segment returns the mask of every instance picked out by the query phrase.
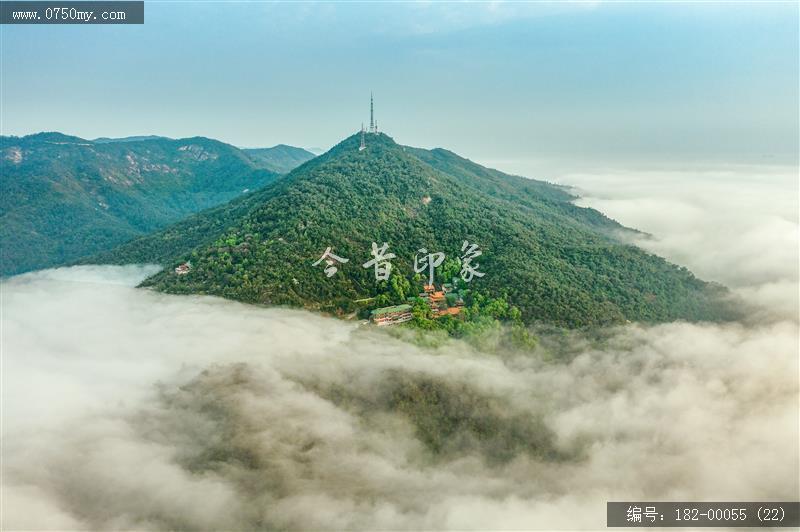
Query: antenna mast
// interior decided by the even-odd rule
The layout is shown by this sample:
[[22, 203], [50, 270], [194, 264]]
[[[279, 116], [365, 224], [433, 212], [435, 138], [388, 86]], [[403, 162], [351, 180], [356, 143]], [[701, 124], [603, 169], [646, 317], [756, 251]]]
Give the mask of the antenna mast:
[[370, 100], [370, 131], [371, 133], [375, 133], [376, 131], [374, 118], [374, 114], [373, 95], [371, 91]]
[[361, 133], [361, 143], [359, 149], [359, 151], [363, 151], [366, 147], [365, 142], [365, 134], [364, 125], [362, 122]]

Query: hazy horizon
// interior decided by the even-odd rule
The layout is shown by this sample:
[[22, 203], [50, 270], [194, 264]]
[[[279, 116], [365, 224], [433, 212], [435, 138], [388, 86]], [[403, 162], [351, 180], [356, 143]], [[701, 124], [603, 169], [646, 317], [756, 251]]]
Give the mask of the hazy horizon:
[[[425, 146], [412, 142], [405, 142], [394, 138], [400, 145], [429, 149], [446, 149], [486, 167], [498, 170], [508, 174], [549, 181], [554, 181], [567, 186], [574, 185], [569, 180], [570, 175], [587, 173], [640, 172], [644, 173], [661, 171], [696, 172], [740, 172], [752, 169], [754, 173], [763, 175], [774, 174], [798, 173], [798, 166], [796, 162], [781, 161], [757, 162], [740, 162], [680, 160], [671, 161], [661, 160], [639, 160], [632, 158], [625, 161], [601, 162], [551, 159], [545, 158], [540, 159], [522, 156], [513, 158], [499, 159], [490, 156], [481, 157], [470, 153], [458, 152], [444, 144]], [[243, 146], [232, 144], [216, 136], [190, 135], [184, 137], [171, 137], [154, 133], [147, 133], [117, 137], [104, 136], [91, 138], [82, 137], [67, 131], [48, 130], [31, 132], [20, 135], [8, 135], [21, 137], [43, 133], [59, 133], [92, 141], [105, 138], [120, 139], [131, 137], [158, 137], [176, 140], [201, 136], [226, 143], [241, 149], [266, 149], [284, 145], [304, 149], [318, 156], [328, 151], [341, 141], [357, 132], [349, 132], [333, 145], [324, 147], [290, 144], [282, 142], [267, 146]], [[382, 132], [392, 137], [391, 132]]]

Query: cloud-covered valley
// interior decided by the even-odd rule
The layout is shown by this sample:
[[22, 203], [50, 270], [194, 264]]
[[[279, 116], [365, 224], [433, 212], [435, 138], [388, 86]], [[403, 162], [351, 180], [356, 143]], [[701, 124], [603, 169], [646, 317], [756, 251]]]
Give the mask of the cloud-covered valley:
[[640, 244], [706, 277], [726, 284], [756, 307], [748, 323], [629, 325], [589, 337], [576, 333], [527, 351], [488, 353], [455, 340], [434, 348], [419, 347], [357, 324], [294, 310], [259, 308], [208, 297], [178, 297], [133, 288], [154, 269], [146, 266], [69, 268], [25, 274], [3, 282], [3, 529], [507, 529], [604, 528], [606, 500], [797, 500], [798, 492], [797, 194], [787, 199], [784, 180], [756, 182], [737, 175], [736, 185], [675, 174], [685, 188], [619, 175], [572, 176], [588, 203], [623, 223], [650, 233]]

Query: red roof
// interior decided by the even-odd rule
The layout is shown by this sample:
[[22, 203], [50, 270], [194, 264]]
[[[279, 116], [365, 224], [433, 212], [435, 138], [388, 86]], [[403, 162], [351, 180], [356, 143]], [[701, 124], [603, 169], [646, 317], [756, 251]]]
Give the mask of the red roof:
[[440, 316], [445, 315], [456, 315], [460, 313], [461, 309], [460, 307], [448, 307], [450, 308], [440, 310], [439, 313]]

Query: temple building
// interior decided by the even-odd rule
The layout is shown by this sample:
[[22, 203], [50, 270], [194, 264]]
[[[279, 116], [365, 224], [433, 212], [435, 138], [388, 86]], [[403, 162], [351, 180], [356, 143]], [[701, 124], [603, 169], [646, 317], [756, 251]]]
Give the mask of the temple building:
[[410, 321], [413, 317], [411, 310], [412, 310], [412, 306], [409, 304], [403, 304], [394, 306], [376, 309], [372, 311], [370, 316], [372, 322], [379, 326], [386, 325], [390, 325]]

